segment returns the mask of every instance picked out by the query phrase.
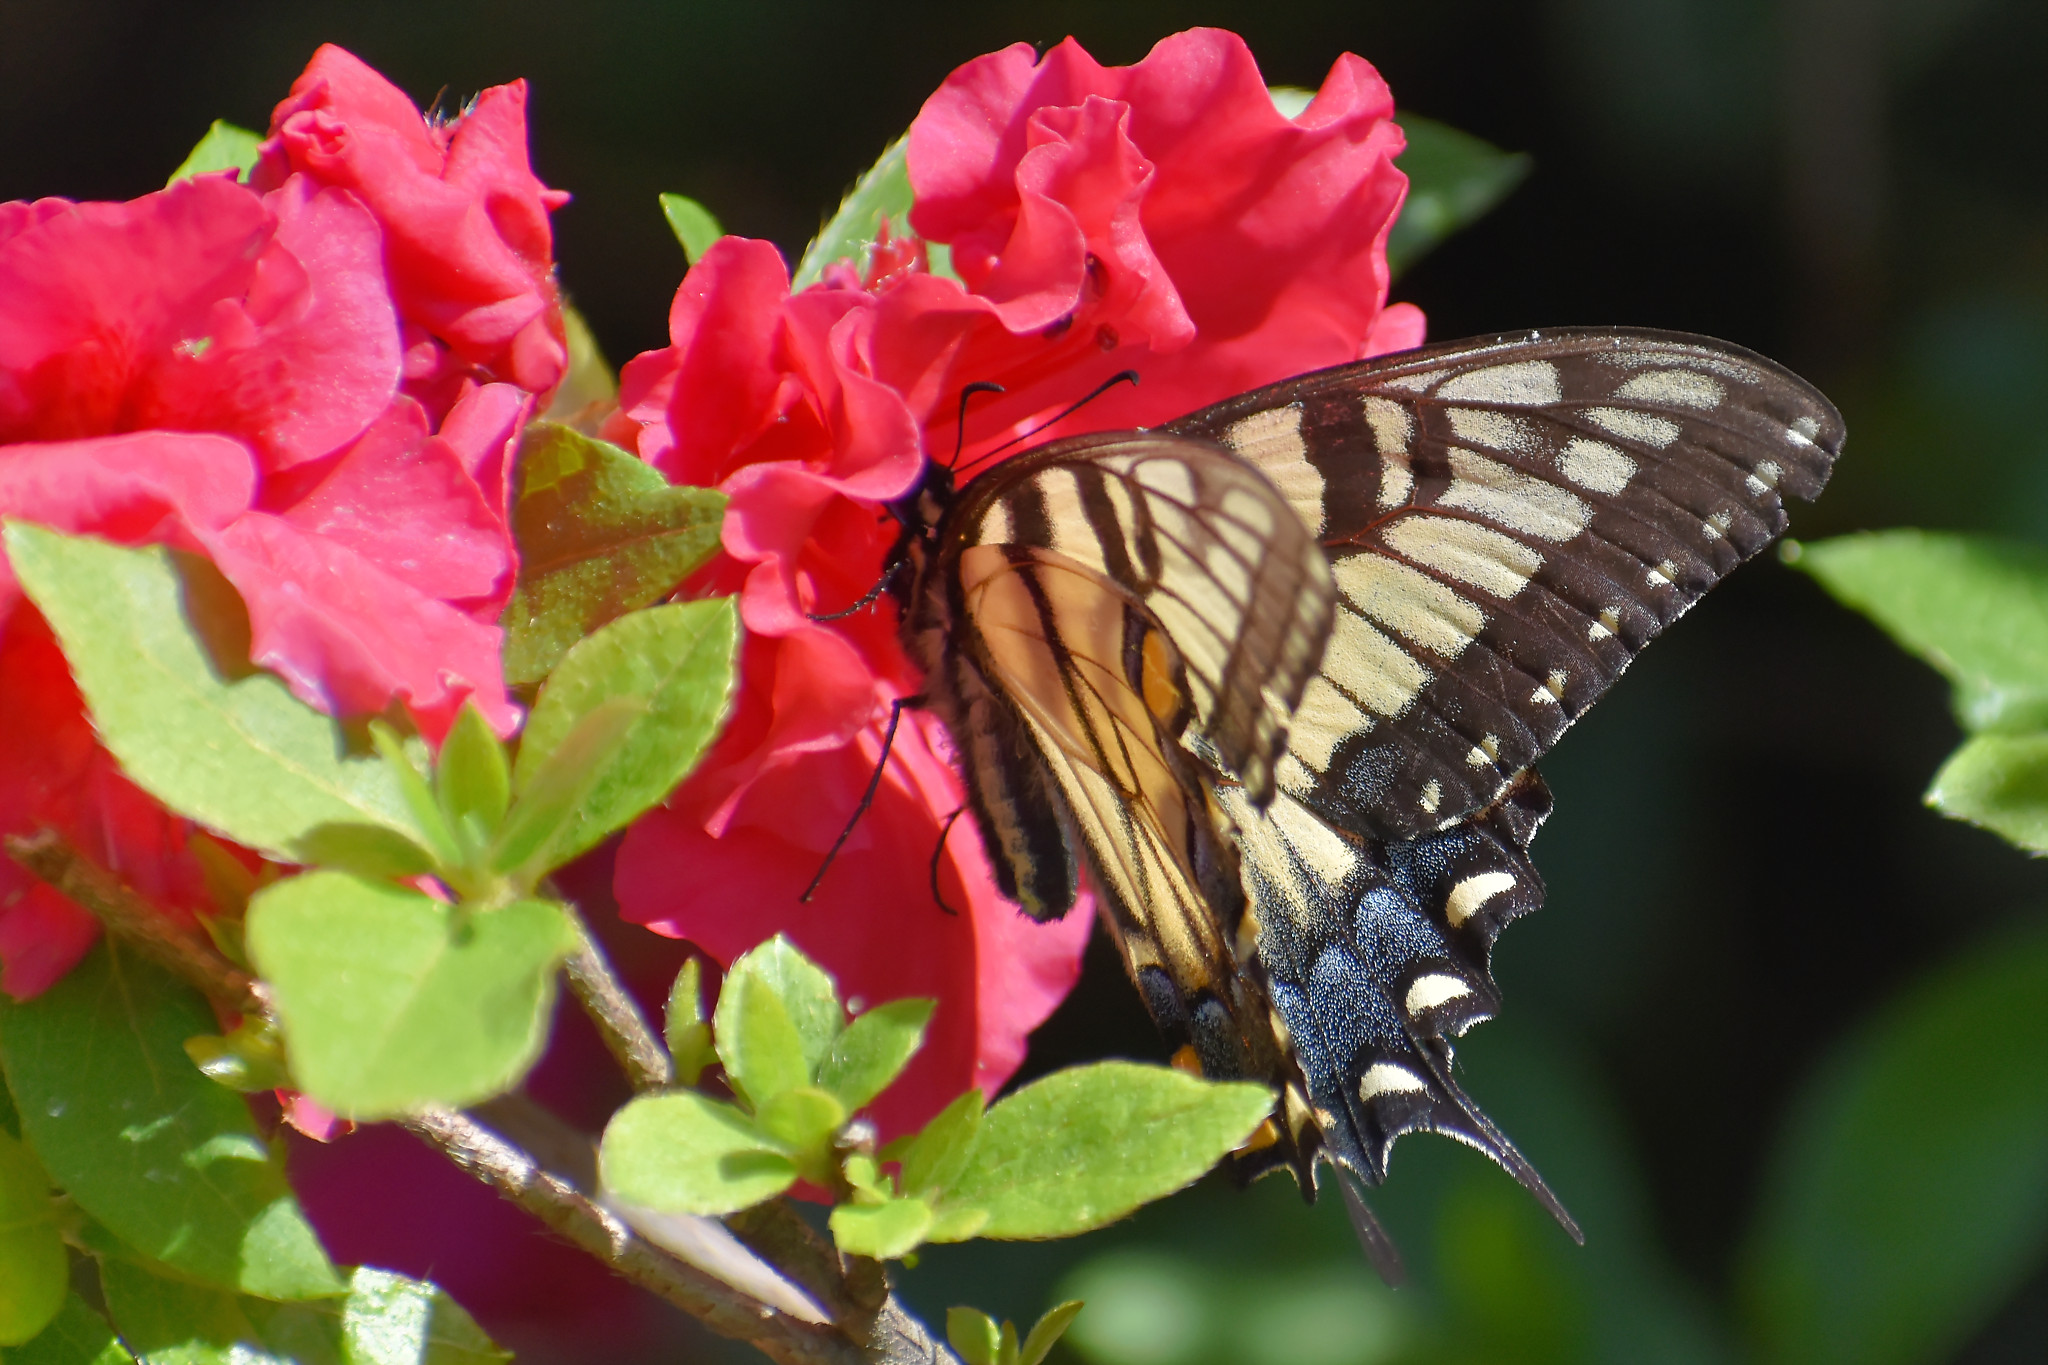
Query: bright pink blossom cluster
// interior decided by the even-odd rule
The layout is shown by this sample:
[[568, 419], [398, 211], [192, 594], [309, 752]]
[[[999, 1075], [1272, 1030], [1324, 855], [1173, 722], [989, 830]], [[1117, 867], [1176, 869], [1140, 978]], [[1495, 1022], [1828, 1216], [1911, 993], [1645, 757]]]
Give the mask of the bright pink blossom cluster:
[[[564, 199], [535, 180], [526, 162], [523, 83], [488, 90], [462, 118], [438, 125], [356, 57], [323, 47], [279, 109], [252, 175], [207, 174], [125, 203], [37, 202], [0, 204], [0, 515], [135, 545], [159, 543], [206, 556], [239, 591], [250, 615], [253, 659], [330, 714], [373, 714], [399, 703], [432, 735], [470, 698], [506, 734], [520, 718], [503, 689], [498, 621], [517, 567], [507, 516], [509, 463], [521, 427], [566, 370], [547, 214]], [[98, 745], [50, 632], [0, 562], [0, 833], [51, 827], [165, 909], [182, 915], [207, 904], [200, 866], [187, 850], [187, 827], [125, 781]], [[0, 987], [19, 997], [44, 989], [87, 949], [94, 923], [56, 893], [0, 859]]]
[[[1424, 320], [1413, 306], [1387, 306], [1386, 240], [1407, 188], [1393, 161], [1404, 145], [1386, 85], [1365, 61], [1345, 55], [1298, 118], [1281, 115], [1240, 38], [1199, 29], [1167, 39], [1133, 67], [1103, 68], [1070, 40], [1041, 57], [1022, 44], [962, 66], [923, 107], [908, 137], [914, 237], [792, 296], [783, 259], [765, 242], [721, 240], [689, 272], [670, 311], [671, 346], [629, 362], [609, 434], [678, 482], [718, 486], [730, 495], [721, 556], [698, 587], [739, 593], [747, 635], [739, 711], [710, 758], [669, 802], [631, 829], [619, 854], [615, 891], [627, 917], [696, 942], [724, 962], [778, 930], [832, 969], [848, 993], [871, 1002], [915, 994], [940, 1000], [927, 1048], [877, 1108], [885, 1133], [922, 1120], [970, 1084], [993, 1092], [1021, 1062], [1026, 1036], [1073, 985], [1091, 919], [1085, 905], [1057, 923], [1033, 925], [995, 891], [972, 823], [947, 830], [964, 799], [945, 735], [927, 715], [905, 712], [876, 799], [808, 905], [797, 898], [853, 811], [876, 763], [891, 702], [920, 690], [885, 608], [826, 624], [810, 618], [854, 603], [875, 581], [895, 530], [878, 505], [908, 490], [928, 454], [952, 452], [961, 389], [972, 382], [1004, 386], [967, 411], [965, 459], [1026, 431], [1123, 369], [1142, 378], [1095, 401], [1060, 431], [1151, 424], [1290, 374], [1420, 344]], [[957, 279], [925, 269], [926, 243], [947, 244]]]

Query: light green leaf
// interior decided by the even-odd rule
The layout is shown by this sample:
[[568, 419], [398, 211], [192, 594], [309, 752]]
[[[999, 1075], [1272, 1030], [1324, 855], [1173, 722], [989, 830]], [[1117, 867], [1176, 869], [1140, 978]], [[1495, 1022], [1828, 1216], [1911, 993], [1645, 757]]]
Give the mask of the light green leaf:
[[1403, 112], [1396, 118], [1407, 137], [1407, 147], [1395, 163], [1410, 179], [1409, 195], [1388, 239], [1387, 254], [1391, 272], [1398, 276], [1447, 237], [1485, 215], [1526, 179], [1534, 166], [1529, 155], [1507, 153], [1474, 136], [1434, 120]]
[[730, 989], [734, 976], [752, 977], [765, 984], [780, 1001], [798, 1035], [806, 1081], [815, 1076], [846, 1021], [833, 979], [780, 933], [743, 954], [728, 971], [725, 989]]
[[197, 175], [232, 169], [238, 172], [238, 178], [246, 180], [248, 171], [256, 164], [263, 135], [221, 120], [215, 120], [181, 165], [169, 177], [166, 186]]
[[306, 865], [348, 872], [371, 879], [402, 880], [434, 872], [441, 866], [432, 853], [407, 837], [383, 826], [356, 823], [317, 825], [294, 844], [295, 859]]
[[443, 742], [435, 771], [436, 793], [442, 814], [468, 848], [479, 850], [486, 846], [510, 807], [511, 775], [504, 751], [474, 701], [465, 703]]
[[694, 265], [724, 232], [715, 216], [699, 202], [681, 194], [664, 193], [659, 196], [660, 207], [667, 222], [683, 250], [689, 264]]
[[314, 872], [279, 882], [253, 898], [246, 929], [252, 959], [272, 989], [300, 1088], [338, 1114], [360, 1119], [390, 1117], [431, 1105], [462, 1106], [504, 1092], [516, 1084], [539, 1054], [551, 1016], [556, 967], [577, 942], [574, 928], [558, 906], [534, 900], [467, 914], [415, 891], [329, 872]]
[[751, 1206], [782, 1192], [798, 1178], [795, 1163], [775, 1149], [740, 1110], [688, 1090], [636, 1098], [616, 1113], [608, 1124], [600, 1148], [600, 1181], [608, 1192], [627, 1203], [665, 1212], [723, 1215]]
[[[296, 700], [276, 677], [258, 672], [229, 682], [219, 671], [186, 610], [196, 599], [207, 614], [229, 615], [220, 594], [239, 612], [239, 601], [210, 565], [154, 547], [135, 551], [14, 521], [5, 528], [6, 553], [28, 594], [56, 632], [102, 741], [120, 762], [125, 775], [174, 810], [276, 858], [290, 862], [295, 842], [319, 824], [373, 823], [419, 838], [391, 775], [380, 762], [348, 757], [335, 723]], [[246, 617], [240, 620], [241, 650], [229, 667], [246, 666]]]
[[1273, 1095], [1261, 1085], [1209, 1083], [1167, 1067], [1108, 1062], [1057, 1072], [1005, 1098], [986, 1113], [966, 1167], [945, 1192], [947, 1205], [986, 1208], [991, 1216], [979, 1235], [995, 1239], [1064, 1237], [1098, 1227], [1194, 1181], [1253, 1132], [1271, 1111]]
[[103, 1263], [102, 1276], [109, 1307], [124, 1337], [141, 1352], [145, 1365], [491, 1365], [511, 1359], [510, 1353], [495, 1346], [461, 1307], [431, 1284], [368, 1268], [356, 1268], [345, 1294], [311, 1302], [282, 1305], [207, 1289], [156, 1275], [147, 1267], [117, 1260]]
[[801, 1165], [806, 1155], [822, 1152], [848, 1116], [848, 1112], [833, 1095], [815, 1087], [799, 1086], [773, 1095], [758, 1108], [755, 1121], [758, 1130], [798, 1157]]
[[[907, 136], [892, 143], [849, 192], [841, 206], [807, 248], [793, 278], [792, 291], [799, 291], [819, 281], [827, 267], [842, 260], [861, 268], [886, 223], [892, 239], [910, 235], [908, 216], [913, 200], [907, 168]], [[957, 279], [950, 266], [950, 254], [942, 244], [931, 243], [927, 244], [930, 274]]]
[[1055, 1306], [1042, 1315], [1033, 1327], [1023, 1343], [1018, 1356], [1018, 1365], [1039, 1365], [1085, 1306], [1083, 1300], [1069, 1300]]
[[989, 1315], [971, 1307], [957, 1306], [947, 1309], [946, 1326], [947, 1340], [967, 1365], [997, 1365], [1001, 1334], [998, 1322]]
[[0, 1347], [26, 1343], [41, 1333], [62, 1308], [68, 1289], [69, 1258], [55, 1218], [47, 1176], [38, 1161], [20, 1141], [0, 1132]]
[[705, 1068], [718, 1059], [712, 1043], [711, 1026], [703, 1015], [700, 960], [694, 955], [686, 960], [672, 986], [665, 1013], [665, 1037], [680, 1085], [695, 1087]]
[[616, 379], [591, 330], [579, 310], [565, 303], [561, 309], [568, 354], [568, 371], [551, 399], [543, 420], [587, 432], [584, 424], [613, 404], [617, 396]]
[[519, 781], [519, 794], [490, 853], [489, 863], [494, 871], [513, 874], [530, 884], [550, 869], [572, 858], [592, 823], [585, 815], [596, 789], [631, 742], [633, 731], [649, 710], [648, 700], [633, 696], [612, 696], [579, 715], [566, 735]]
[[500, 623], [505, 627], [504, 666], [508, 682], [522, 684], [542, 681], [572, 645], [609, 621], [662, 599], [718, 550], [726, 498], [715, 490], [670, 486], [657, 470], [620, 448], [561, 425], [543, 422], [528, 426], [519, 449], [513, 526], [520, 553], [519, 580]]
[[468, 855], [455, 838], [428, 783], [425, 769], [429, 760], [423, 741], [417, 736], [405, 737], [381, 719], [369, 723], [368, 730], [374, 747], [422, 838], [420, 842], [445, 869], [465, 866]]
[[903, 1197], [877, 1205], [842, 1204], [833, 1209], [828, 1222], [835, 1242], [843, 1253], [882, 1259], [900, 1258], [921, 1243], [933, 1220], [933, 1209], [921, 1199]]
[[940, 1243], [965, 1241], [975, 1238], [988, 1223], [990, 1216], [988, 1209], [976, 1207], [944, 1207], [938, 1210], [931, 1226], [925, 1234], [927, 1240]]
[[569, 650], [542, 689], [523, 737], [514, 781], [524, 797], [529, 781], [585, 715], [611, 700], [625, 696], [642, 700], [645, 706], [594, 778], [575, 819], [554, 842], [550, 856], [559, 861], [583, 851], [665, 798], [693, 767], [724, 724], [736, 687], [740, 626], [732, 599], [652, 606], [615, 620]]
[[198, 1069], [217, 1084], [242, 1093], [255, 1093], [291, 1087], [293, 1082], [283, 1054], [282, 1042], [267, 1019], [246, 1019], [226, 1035], [200, 1035], [183, 1040], [184, 1051]]
[[2048, 548], [1985, 537], [1913, 530], [1848, 535], [1824, 542], [1799, 544], [1787, 561], [1816, 578], [1838, 600], [1870, 617], [1903, 648], [1927, 661], [1957, 686], [1957, 715], [1968, 729], [2022, 732], [2048, 727]]
[[120, 1343], [105, 1320], [74, 1293], [66, 1298], [54, 1319], [35, 1339], [21, 1346], [7, 1349], [3, 1354], [7, 1365], [134, 1365], [134, 1359]]
[[1948, 816], [1977, 824], [2034, 853], [2048, 852], [2048, 734], [2013, 735], [1993, 733], [1974, 736], [1953, 753], [1937, 773], [1926, 797], [1928, 804]]
[[29, 1002], [0, 1004], [0, 1046], [10, 1087], [20, 1106], [24, 1137], [52, 1178], [79, 1206], [134, 1248], [208, 1283], [274, 1298], [305, 1297], [337, 1291], [340, 1284], [241, 1097], [206, 1080], [184, 1055], [183, 1040], [216, 1028], [213, 1012], [198, 996], [148, 964], [102, 945], [48, 991]]
[[905, 999], [887, 1003], [856, 1017], [836, 1038], [818, 1069], [818, 1084], [837, 1095], [849, 1110], [858, 1110], [872, 1101], [902, 1070], [919, 1047], [937, 1002], [926, 999]]
[[746, 1102], [757, 1109], [782, 1091], [809, 1084], [811, 1076], [798, 1030], [771, 984], [757, 974], [741, 970], [744, 958], [728, 972], [720, 993], [714, 1021], [715, 1044], [729, 1083]]
[[913, 1194], [944, 1192], [966, 1167], [984, 1117], [984, 1098], [978, 1087], [959, 1097], [933, 1118], [909, 1145], [901, 1160], [901, 1178], [904, 1191]]
[[2039, 1265], [2048, 1244], [2048, 933], [2033, 929], [1993, 941], [1933, 974], [1855, 1035], [1805, 1091], [1781, 1140], [1741, 1276], [1763, 1360], [1807, 1365], [1907, 1365], [1950, 1359]]

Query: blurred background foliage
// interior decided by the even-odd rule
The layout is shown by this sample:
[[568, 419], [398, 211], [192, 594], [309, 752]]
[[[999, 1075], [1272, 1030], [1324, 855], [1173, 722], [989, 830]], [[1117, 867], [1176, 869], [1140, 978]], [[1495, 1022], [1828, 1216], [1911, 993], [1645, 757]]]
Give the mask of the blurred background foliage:
[[[957, 1302], [1027, 1322], [1060, 1297], [1090, 1300], [1065, 1351], [1107, 1365], [1213, 1362], [2039, 1362], [2048, 1350], [2048, 867], [1922, 808], [1919, 792], [1958, 736], [1940, 680], [1769, 558], [1740, 572], [1654, 650], [1545, 764], [1558, 811], [1535, 847], [1550, 903], [1500, 944], [1506, 1014], [1465, 1041], [1469, 1087], [1546, 1172], [1589, 1233], [1575, 1249], [1506, 1178], [1473, 1153], [1427, 1137], [1401, 1143], [1383, 1206], [1417, 1280], [1398, 1295], [1372, 1281], [1334, 1199], [1305, 1211], [1287, 1183], [1200, 1189], [1072, 1243], [935, 1248], [905, 1283], [934, 1321]], [[1347, 48], [1379, 65], [1403, 106], [1532, 157], [1533, 173], [1493, 214], [1420, 262], [1397, 284], [1442, 338], [1529, 325], [1617, 323], [1706, 331], [1783, 358], [1837, 398], [1852, 434], [1834, 487], [1794, 521], [1802, 537], [1904, 523], [2048, 538], [2048, 10], [2037, 0], [1142, 0], [1131, 3], [764, 0], [426, 0], [304, 3], [0, 0], [0, 196], [130, 197], [159, 185], [215, 116], [258, 128], [319, 41], [343, 42], [425, 102], [523, 75], [532, 80], [536, 167], [577, 199], [557, 217], [563, 277], [615, 361], [660, 343], [682, 262], [655, 196], [678, 190], [791, 255], [952, 66], [1005, 43], [1079, 37], [1102, 61], [1133, 61], [1162, 35], [1201, 22], [1243, 32], [1273, 84], [1312, 86]], [[393, 1130], [294, 1153], [310, 1206], [338, 1255], [436, 1275], [527, 1361], [721, 1359], [727, 1351], [560, 1249]], [[1025, 1076], [1080, 1058], [1161, 1051], [1111, 951], [1099, 939], [1081, 988], [1039, 1035]], [[598, 1046], [568, 1018], [534, 1089], [568, 1116], [595, 1123], [616, 1102]], [[658, 992], [679, 950], [621, 930], [613, 947]]]

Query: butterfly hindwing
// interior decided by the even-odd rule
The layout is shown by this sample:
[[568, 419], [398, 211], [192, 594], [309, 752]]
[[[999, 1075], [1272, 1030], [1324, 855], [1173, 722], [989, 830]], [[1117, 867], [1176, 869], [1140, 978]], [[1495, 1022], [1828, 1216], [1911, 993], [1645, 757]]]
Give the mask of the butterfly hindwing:
[[1531, 333], [1452, 344], [1306, 375], [1170, 423], [1168, 430], [1218, 440], [1271, 476], [1326, 549], [1340, 597], [1321, 673], [1307, 684], [1278, 773], [1280, 786], [1342, 827], [1398, 839], [1443, 827], [1491, 803], [1606, 690], [1648, 640], [1785, 527], [1781, 493], [1816, 495], [1842, 442], [1842, 420], [1825, 398], [1785, 369], [1736, 347], [1674, 334], [1607, 330]]

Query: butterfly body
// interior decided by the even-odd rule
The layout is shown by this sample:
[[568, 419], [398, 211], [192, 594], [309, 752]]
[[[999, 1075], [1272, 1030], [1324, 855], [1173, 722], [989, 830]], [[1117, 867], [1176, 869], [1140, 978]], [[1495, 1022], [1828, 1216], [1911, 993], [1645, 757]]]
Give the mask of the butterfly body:
[[1658, 632], [1786, 525], [1780, 493], [1817, 494], [1843, 439], [1840, 416], [1812, 387], [1760, 356], [1702, 338], [1652, 332], [1566, 331], [1479, 338], [1288, 379], [1154, 429], [1066, 438], [1021, 453], [956, 489], [940, 468], [898, 505], [904, 642], [957, 749], [971, 809], [1002, 892], [1041, 920], [1071, 908], [1085, 867], [1132, 976], [1170, 1043], [1212, 1077], [1260, 1079], [1281, 1093], [1272, 1131], [1238, 1155], [1242, 1174], [1288, 1164], [1311, 1194], [1318, 1155], [1377, 1185], [1392, 1141], [1408, 1130], [1439, 1131], [1486, 1150], [1570, 1226], [1554, 1196], [1451, 1076], [1451, 1040], [1498, 1008], [1487, 956], [1502, 925], [1540, 905], [1543, 887], [1527, 853], [1550, 799], [1531, 766]]

